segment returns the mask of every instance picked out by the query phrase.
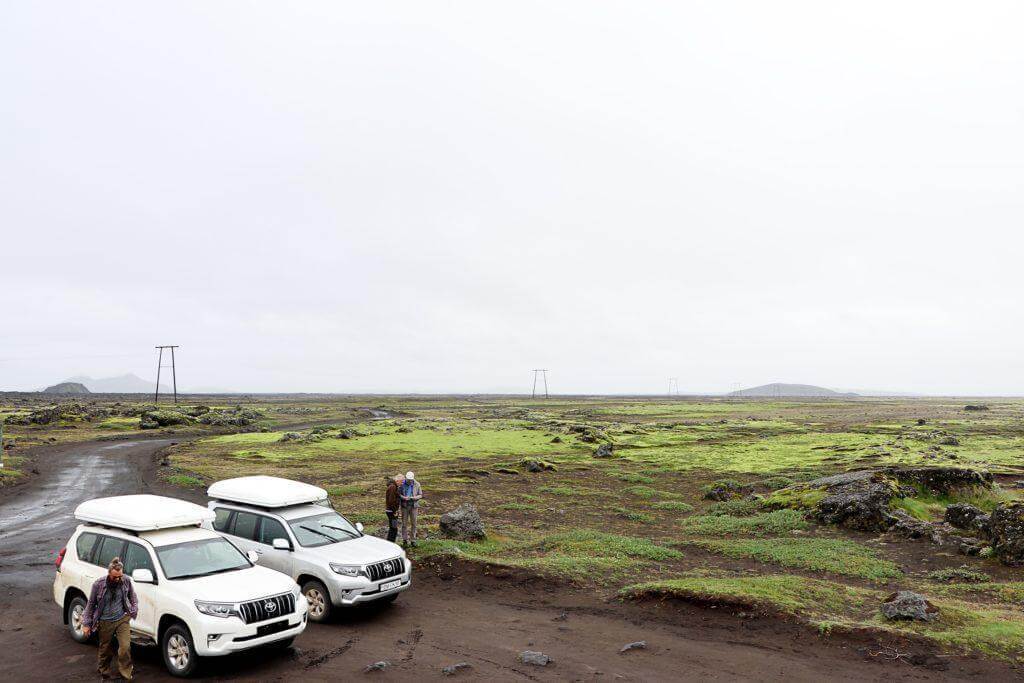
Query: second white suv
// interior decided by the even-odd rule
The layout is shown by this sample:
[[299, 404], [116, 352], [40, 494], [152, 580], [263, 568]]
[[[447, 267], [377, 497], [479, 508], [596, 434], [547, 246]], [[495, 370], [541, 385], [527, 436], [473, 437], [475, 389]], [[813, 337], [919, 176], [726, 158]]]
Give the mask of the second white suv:
[[250, 476], [220, 481], [210, 486], [208, 494], [213, 500], [208, 505], [216, 515], [212, 523], [203, 524], [221, 533], [244, 551], [252, 551], [259, 555], [261, 565], [284, 573], [296, 580], [309, 604], [309, 616], [312, 621], [327, 621], [334, 607], [350, 606], [375, 601], [391, 601], [411, 586], [411, 563], [399, 545], [362, 533], [362, 524], [352, 524], [336, 511], [326, 506], [327, 494], [324, 489], [292, 480], [265, 476]]

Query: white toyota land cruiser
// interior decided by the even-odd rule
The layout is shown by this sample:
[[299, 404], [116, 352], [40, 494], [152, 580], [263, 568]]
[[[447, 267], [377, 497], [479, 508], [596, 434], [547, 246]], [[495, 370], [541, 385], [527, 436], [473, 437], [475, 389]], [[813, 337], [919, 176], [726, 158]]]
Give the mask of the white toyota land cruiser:
[[133, 640], [159, 644], [167, 670], [177, 677], [194, 673], [200, 656], [217, 656], [266, 645], [285, 647], [306, 628], [307, 603], [294, 581], [276, 571], [257, 566], [255, 552], [247, 556], [220, 536], [199, 526], [214, 517], [212, 511], [182, 500], [152, 495], [133, 495], [90, 500], [79, 505], [74, 514], [81, 523], [58, 556], [53, 595], [74, 640], [86, 642], [81, 622], [93, 582], [105, 575], [111, 558], [122, 557], [125, 573], [131, 577], [138, 599], [138, 616], [130, 622]]
[[298, 583], [309, 604], [309, 618], [319, 623], [328, 619], [333, 608], [377, 601], [391, 601], [411, 586], [411, 563], [401, 548], [395, 544], [363, 533], [360, 522], [354, 525], [330, 507], [326, 490], [315, 486], [278, 477], [250, 476], [219, 481], [209, 487], [210, 507], [216, 514], [214, 521], [203, 524], [221, 533], [244, 551], [252, 551], [260, 555], [260, 564], [288, 575]]

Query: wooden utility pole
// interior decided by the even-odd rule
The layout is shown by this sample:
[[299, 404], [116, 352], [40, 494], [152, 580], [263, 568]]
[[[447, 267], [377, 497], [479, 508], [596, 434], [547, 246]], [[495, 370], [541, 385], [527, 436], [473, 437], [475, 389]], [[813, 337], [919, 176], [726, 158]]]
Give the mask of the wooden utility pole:
[[170, 367], [172, 371], [172, 380], [174, 403], [177, 404], [175, 356], [174, 349], [179, 347], [176, 345], [155, 346], [159, 350], [158, 361], [158, 369], [154, 402], [158, 403], [159, 398], [161, 367], [169, 367], [162, 365], [162, 356], [164, 349], [170, 349], [171, 361]]

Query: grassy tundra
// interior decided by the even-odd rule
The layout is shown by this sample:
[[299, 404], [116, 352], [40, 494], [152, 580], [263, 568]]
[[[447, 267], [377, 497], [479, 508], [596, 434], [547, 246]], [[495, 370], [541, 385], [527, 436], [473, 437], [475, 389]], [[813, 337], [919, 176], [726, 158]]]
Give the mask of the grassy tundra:
[[[770, 614], [802, 620], [823, 631], [863, 629], [929, 638], [945, 647], [1016, 659], [1024, 653], [1024, 584], [1018, 572], [989, 556], [966, 556], [950, 548], [889, 533], [853, 530], [815, 522], [807, 513], [824, 493], [803, 483], [836, 472], [896, 465], [976, 468], [995, 474], [995, 486], [943, 494], [903, 489], [893, 505], [918, 520], [940, 521], [947, 505], [964, 500], [986, 511], [1018, 497], [1017, 479], [1024, 479], [1024, 401], [989, 401], [987, 410], [966, 411], [962, 400], [733, 401], [728, 400], [379, 398], [259, 402], [260, 420], [243, 432], [195, 423], [162, 428], [179, 432], [207, 431], [207, 436], [173, 447], [166, 476], [179, 486], [200, 487], [220, 478], [265, 472], [325, 486], [342, 512], [373, 530], [381, 527], [384, 477], [413, 468], [427, 493], [420, 520], [428, 538], [413, 552], [414, 558], [454, 558], [511, 567], [585, 585], [616, 599], [677, 599], [728, 606], [747, 616]], [[899, 588], [923, 592], [940, 609], [939, 619], [929, 622], [888, 622], [878, 613], [879, 602]], [[485, 521], [488, 538], [475, 542], [442, 538], [437, 529], [438, 516], [464, 502], [474, 503]], [[96, 423], [80, 433], [119, 432], [113, 424]], [[29, 428], [11, 427], [4, 433], [26, 439]]]

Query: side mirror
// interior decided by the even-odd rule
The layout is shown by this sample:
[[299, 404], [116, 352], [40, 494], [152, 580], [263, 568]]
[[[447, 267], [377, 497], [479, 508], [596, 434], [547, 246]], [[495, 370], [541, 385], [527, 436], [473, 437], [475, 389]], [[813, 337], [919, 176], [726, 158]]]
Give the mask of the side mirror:
[[362, 523], [358, 521], [355, 525], [355, 528], [361, 533], [363, 533], [364, 527]]
[[138, 568], [133, 571], [131, 575], [132, 580], [140, 584], [151, 584], [155, 583], [155, 578], [151, 570], [144, 568]]
[[250, 550], [246, 552], [246, 556], [251, 563], [255, 564], [259, 561], [259, 556], [254, 550]]
[[291, 545], [289, 541], [283, 538], [275, 538], [272, 542], [272, 548], [279, 550], [292, 550]]

